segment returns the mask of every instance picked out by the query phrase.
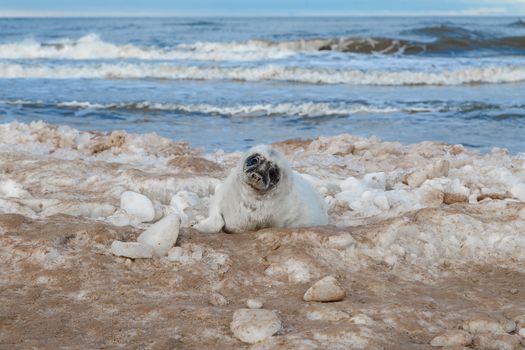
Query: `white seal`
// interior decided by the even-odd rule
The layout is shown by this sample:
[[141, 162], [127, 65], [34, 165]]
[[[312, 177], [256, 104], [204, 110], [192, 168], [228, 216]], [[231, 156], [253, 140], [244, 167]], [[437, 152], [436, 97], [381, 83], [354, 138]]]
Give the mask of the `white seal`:
[[195, 225], [194, 228], [203, 233], [215, 233], [221, 231], [232, 233], [257, 230], [262, 228], [275, 227], [279, 228], [302, 227], [326, 225], [328, 221], [327, 209], [323, 198], [313, 186], [299, 174], [292, 171], [286, 159], [280, 152], [266, 145], [259, 145], [249, 150], [221, 185], [217, 189], [210, 205], [209, 217]]

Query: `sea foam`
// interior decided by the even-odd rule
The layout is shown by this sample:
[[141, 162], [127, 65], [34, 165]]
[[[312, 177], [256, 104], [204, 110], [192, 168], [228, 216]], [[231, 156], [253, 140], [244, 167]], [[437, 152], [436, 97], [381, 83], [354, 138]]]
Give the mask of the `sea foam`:
[[0, 78], [26, 78], [71, 79], [85, 78], [98, 79], [148, 79], [195, 80], [273, 81], [283, 81], [313, 84], [338, 84], [384, 86], [425, 85], [453, 85], [491, 83], [513, 83], [525, 81], [525, 67], [513, 64], [505, 65], [493, 65], [477, 68], [461, 68], [431, 72], [425, 71], [403, 70], [397, 71], [375, 70], [344, 69], [313, 67], [299, 67], [268, 64], [251, 67], [237, 66], [191, 66], [168, 64], [128, 63], [66, 64], [57, 66], [34, 64], [7, 63], [3, 61], [0, 65]]

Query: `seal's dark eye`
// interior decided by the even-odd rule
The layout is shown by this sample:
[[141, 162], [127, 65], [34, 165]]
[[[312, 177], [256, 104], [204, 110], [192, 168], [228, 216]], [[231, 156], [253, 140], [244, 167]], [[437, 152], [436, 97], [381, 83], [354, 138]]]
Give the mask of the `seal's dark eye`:
[[258, 155], [253, 155], [249, 157], [248, 157], [245, 163], [247, 167], [250, 167], [255, 165], [258, 164], [259, 159]]

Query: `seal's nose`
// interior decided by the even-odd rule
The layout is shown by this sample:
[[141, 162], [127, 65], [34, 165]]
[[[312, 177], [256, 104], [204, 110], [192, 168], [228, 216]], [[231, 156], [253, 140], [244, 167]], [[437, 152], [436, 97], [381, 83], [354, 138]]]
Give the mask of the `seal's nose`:
[[253, 172], [250, 175], [251, 179], [255, 181], [262, 181], [262, 176], [260, 174]]

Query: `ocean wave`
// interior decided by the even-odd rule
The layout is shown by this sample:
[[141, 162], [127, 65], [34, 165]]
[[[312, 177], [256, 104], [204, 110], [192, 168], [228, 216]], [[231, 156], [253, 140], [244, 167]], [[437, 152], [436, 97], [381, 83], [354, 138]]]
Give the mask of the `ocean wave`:
[[273, 47], [262, 45], [256, 41], [241, 43], [209, 43], [183, 44], [170, 48], [148, 47], [141, 47], [130, 44], [119, 45], [105, 41], [95, 34], [90, 34], [74, 40], [66, 38], [50, 42], [40, 42], [33, 40], [26, 40], [18, 42], [0, 44], [0, 59], [64, 59], [73, 60], [118, 59], [165, 60], [195, 60], [218, 61], [247, 61], [265, 59], [278, 59], [287, 57], [296, 53], [285, 48]]
[[24, 65], [16, 63], [5, 63], [0, 63], [0, 78], [26, 78], [71, 79], [85, 78], [96, 79], [159, 79], [182, 80], [224, 80], [247, 81], [283, 81], [313, 84], [337, 84], [360, 85], [392, 86], [413, 85], [456, 85], [469, 84], [512, 83], [525, 81], [525, 65], [493, 65], [482, 67], [469, 67], [451, 70], [427, 71], [404, 70], [392, 71], [325, 68], [319, 67], [297, 67], [267, 64], [249, 67], [241, 66], [232, 67], [216, 66], [185, 66], [165, 64], [128, 63], [124, 64], [93, 64], [49, 66], [37, 64]]
[[55, 107], [79, 109], [99, 109], [110, 110], [114, 109], [134, 111], [165, 111], [187, 113], [195, 113], [228, 116], [280, 116], [289, 115], [305, 117], [330, 116], [358, 114], [372, 114], [391, 113], [404, 111], [410, 113], [414, 113], [422, 111], [430, 111], [425, 107], [420, 107], [406, 108], [391, 106], [375, 106], [364, 103], [350, 102], [317, 102], [295, 103], [279, 103], [275, 104], [267, 103], [248, 104], [244, 105], [221, 106], [203, 103], [199, 104], [160, 103], [144, 101], [143, 102], [115, 103], [109, 103], [105, 104], [82, 101], [72, 101], [53, 103], [47, 103], [40, 101], [28, 101], [19, 100], [15, 101], [0, 101], [0, 104], [5, 104], [29, 107]]
[[525, 37], [521, 36], [494, 37], [483, 33], [452, 26], [441, 25], [418, 28], [408, 31], [404, 34], [431, 37], [432, 41], [409, 40], [404, 38], [372, 37], [343, 37], [308, 39], [282, 41], [264, 40], [255, 40], [224, 42], [206, 42], [184, 43], [169, 47], [143, 47], [130, 44], [118, 44], [104, 41], [97, 35], [92, 33], [76, 39], [64, 38], [49, 42], [42, 42], [31, 40], [0, 44], [0, 59], [57, 59], [80, 60], [123, 59], [158, 60], [247, 61], [287, 58], [298, 54], [329, 51], [353, 54], [401, 54], [405, 55], [424, 54], [449, 54], [480, 50], [496, 51], [500, 53], [525, 54]]
[[516, 21], [509, 24], [510, 27], [525, 28], [525, 21], [520, 18]]
[[[60, 108], [106, 110], [125, 110], [135, 112], [147, 112], [162, 111], [207, 114], [236, 117], [241, 116], [294, 116], [307, 117], [330, 116], [341, 116], [359, 114], [384, 114], [401, 112], [410, 114], [438, 112], [462, 112], [466, 113], [487, 110], [500, 110], [503, 106], [478, 102], [469, 102], [456, 104], [444, 101], [400, 102], [392, 104], [372, 104], [365, 102], [354, 101], [342, 102], [315, 102], [293, 103], [289, 102], [275, 103], [266, 103], [227, 105], [221, 106], [204, 103], [194, 104], [164, 103], [144, 101], [138, 102], [100, 103], [84, 101], [68, 101], [51, 103], [42, 101], [14, 100], [12, 101], [0, 101], [0, 105], [13, 105], [32, 108]], [[522, 108], [524, 106], [510, 106]]]

